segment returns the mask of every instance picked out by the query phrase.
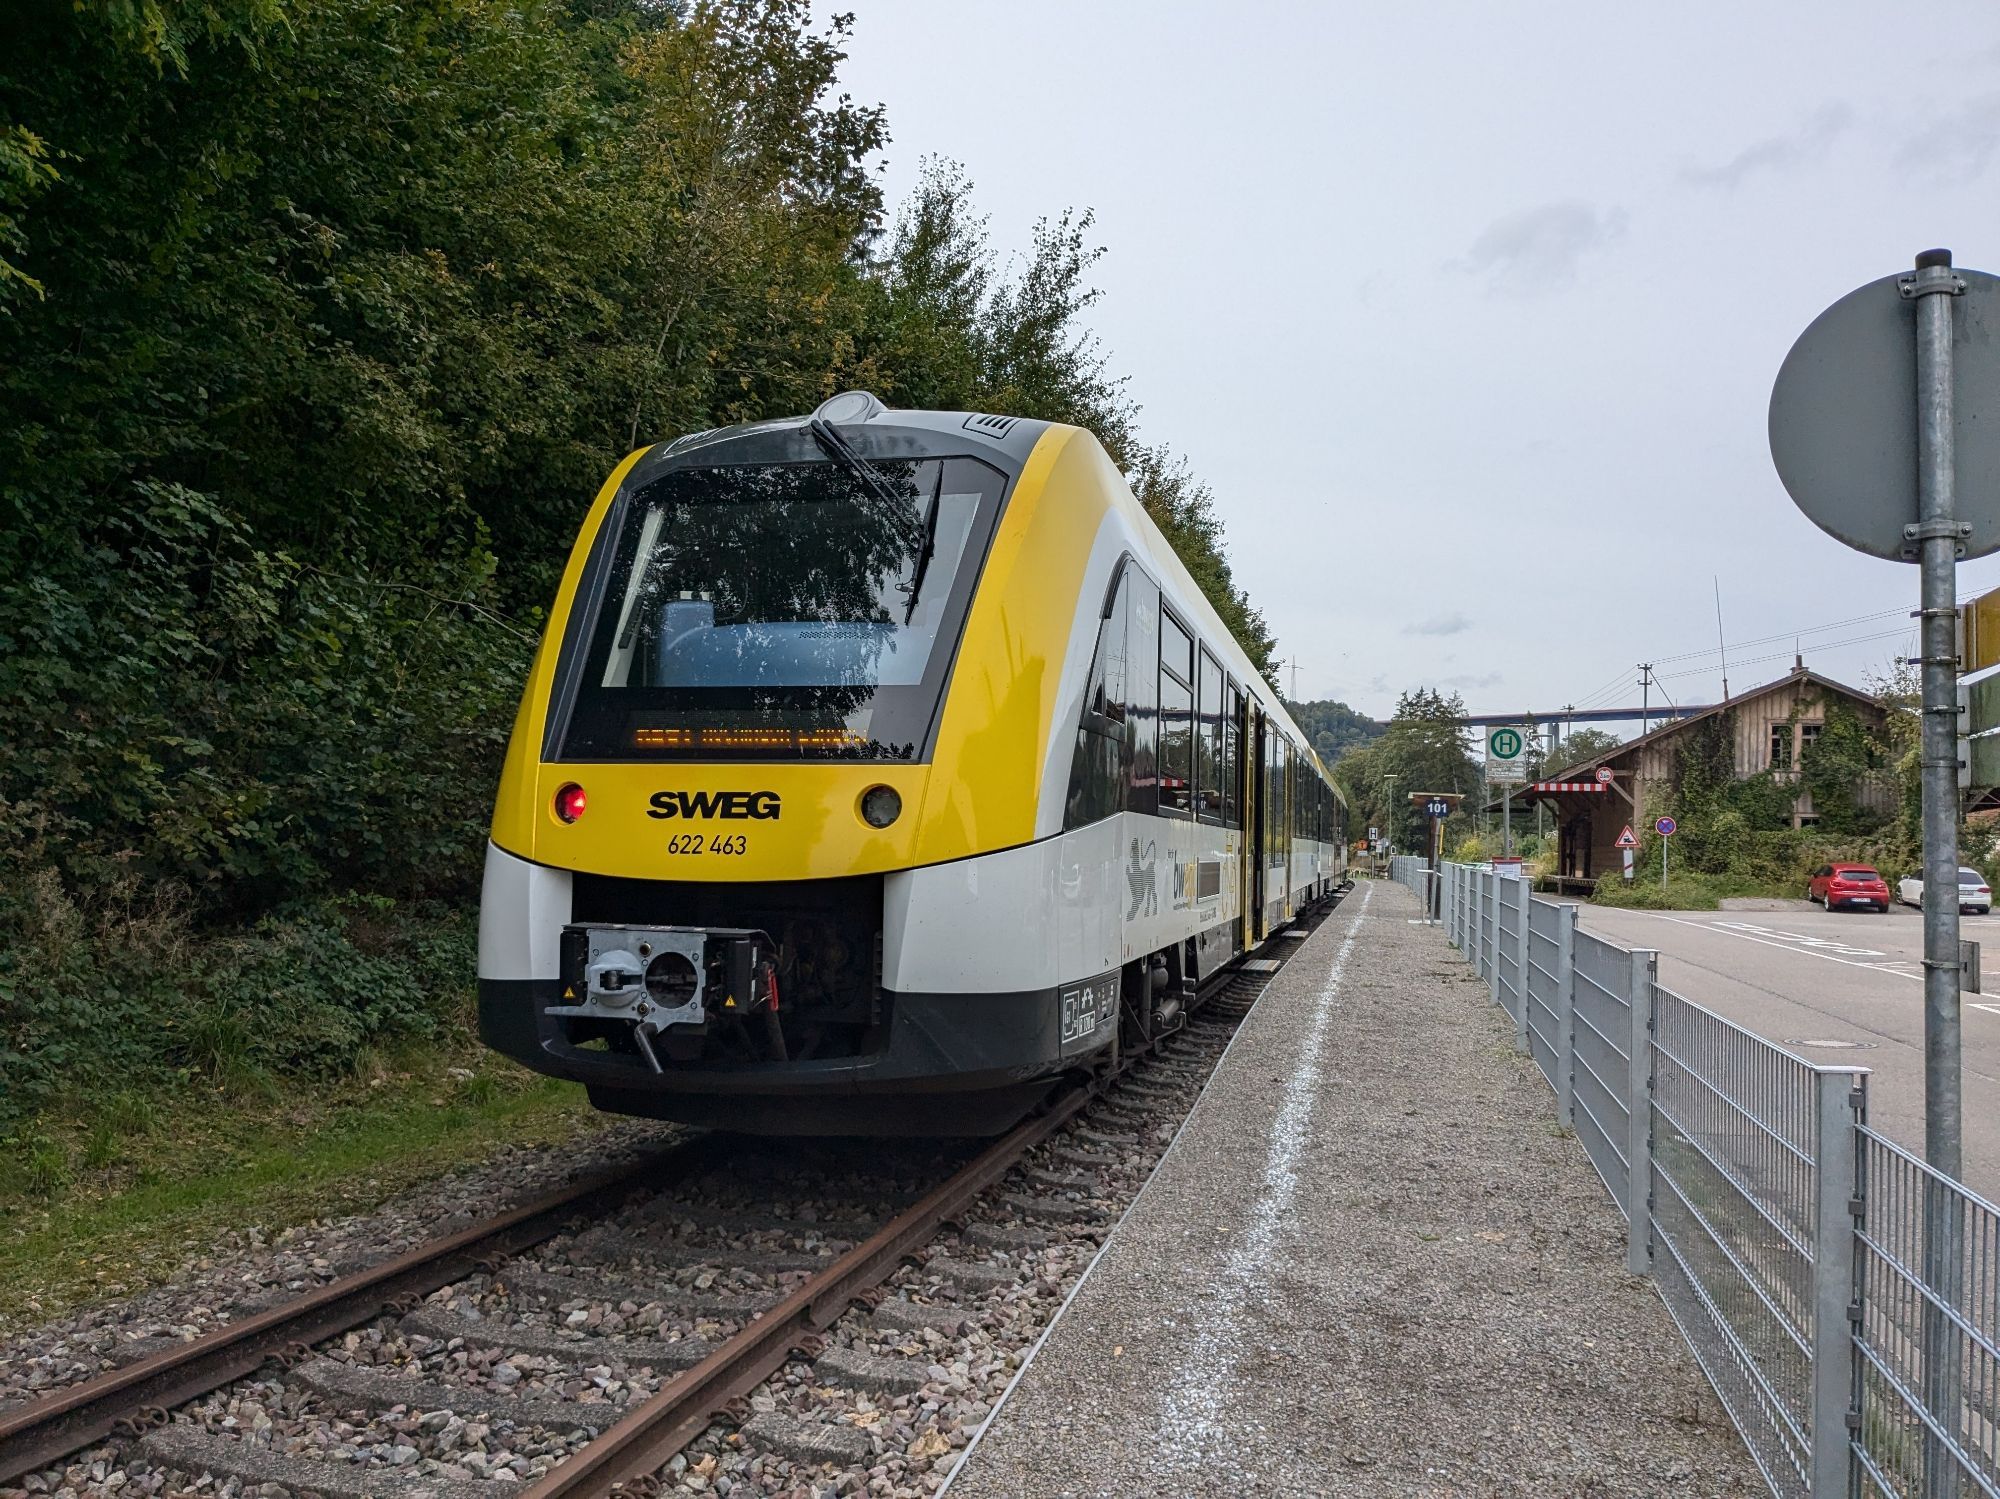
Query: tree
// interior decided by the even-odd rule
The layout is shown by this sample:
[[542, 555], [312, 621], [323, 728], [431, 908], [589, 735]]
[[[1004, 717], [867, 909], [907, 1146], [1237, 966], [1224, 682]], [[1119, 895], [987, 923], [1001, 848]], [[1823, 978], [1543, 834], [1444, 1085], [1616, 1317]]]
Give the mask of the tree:
[[1177, 458], [1140, 440], [1124, 384], [1087, 328], [1098, 249], [1087, 210], [1045, 220], [1018, 276], [999, 275], [963, 174], [937, 161], [887, 233], [875, 162], [888, 137], [883, 113], [838, 92], [850, 22], [815, 22], [808, 0], [22, 0], [0, 7], [0, 852], [0, 1055], [53, 1056], [4, 1007], [30, 992], [31, 889], [88, 910], [157, 896], [208, 935], [343, 899], [471, 903], [502, 746], [542, 619], [592, 494], [631, 447], [703, 428], [799, 413], [857, 385], [904, 403], [1007, 411], [1095, 429], [1252, 659], [1269, 662], [1269, 632], [1230, 574], [1215, 497]]
[[1617, 734], [1601, 729], [1586, 727], [1569, 734], [1562, 742], [1557, 752], [1548, 757], [1548, 764], [1544, 773], [1552, 778], [1568, 768], [1586, 763], [1615, 749], [1624, 742]]
[[1274, 637], [1233, 576], [1213, 491], [1170, 449], [1141, 443], [1124, 379], [1111, 374], [1107, 355], [1081, 320], [1100, 295], [1089, 274], [1105, 252], [1087, 242], [1094, 218], [1087, 210], [1038, 223], [1028, 263], [1016, 279], [1002, 279], [995, 271], [985, 221], [973, 210], [971, 185], [956, 162], [927, 159], [918, 188], [898, 219], [876, 278], [888, 301], [876, 328], [864, 342], [863, 357], [881, 371], [886, 394], [910, 404], [994, 411], [1086, 426], [1102, 441], [1139, 500], [1254, 665], [1275, 688]]
[[1365, 745], [1380, 737], [1386, 725], [1358, 713], [1342, 702], [1331, 700], [1296, 702], [1285, 700], [1285, 706], [1305, 734], [1310, 745], [1326, 765], [1331, 766], [1351, 749]]
[[1476, 810], [1482, 773], [1467, 749], [1466, 713], [1461, 697], [1419, 687], [1403, 694], [1381, 737], [1362, 748], [1349, 751], [1335, 768], [1336, 779], [1365, 824], [1381, 828], [1403, 849], [1422, 849], [1427, 837], [1424, 814], [1409, 799], [1416, 792], [1458, 793], [1467, 800], [1461, 816]]

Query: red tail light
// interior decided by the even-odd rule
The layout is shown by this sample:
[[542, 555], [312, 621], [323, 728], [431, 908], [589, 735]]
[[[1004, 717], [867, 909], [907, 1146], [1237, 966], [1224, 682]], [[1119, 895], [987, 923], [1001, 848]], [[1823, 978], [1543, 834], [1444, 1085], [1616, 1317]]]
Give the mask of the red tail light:
[[553, 805], [554, 813], [558, 820], [566, 824], [576, 823], [586, 811], [586, 794], [583, 787], [575, 783], [567, 783], [556, 792]]

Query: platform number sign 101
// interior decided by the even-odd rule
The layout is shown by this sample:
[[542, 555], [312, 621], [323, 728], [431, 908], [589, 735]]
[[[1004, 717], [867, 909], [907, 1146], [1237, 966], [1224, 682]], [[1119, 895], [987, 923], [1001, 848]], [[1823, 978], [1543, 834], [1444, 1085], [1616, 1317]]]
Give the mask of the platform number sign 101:
[[1435, 797], [1425, 801], [1424, 810], [1426, 816], [1433, 819], [1444, 819], [1449, 815], [1451, 808], [1450, 802], [1443, 798]]

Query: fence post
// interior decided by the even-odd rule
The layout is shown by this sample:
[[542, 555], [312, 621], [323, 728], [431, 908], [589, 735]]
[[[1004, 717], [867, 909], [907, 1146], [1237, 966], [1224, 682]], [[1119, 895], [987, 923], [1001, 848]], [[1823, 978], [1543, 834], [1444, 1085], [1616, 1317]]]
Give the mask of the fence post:
[[1637, 1276], [1651, 1273], [1652, 1104], [1653, 1070], [1652, 1037], [1654, 1021], [1657, 951], [1641, 949], [1630, 952], [1627, 1104], [1628, 1108], [1626, 1208], [1628, 1219], [1628, 1270]]
[[1532, 900], [1526, 879], [1518, 875], [1510, 883], [1516, 886], [1519, 916], [1514, 949], [1516, 972], [1516, 1045], [1519, 1052], [1531, 1054], [1529, 1023], [1529, 932]]
[[1857, 1166], [1858, 1128], [1866, 1094], [1867, 1068], [1815, 1068], [1815, 1227], [1813, 1241], [1813, 1317], [1811, 1355], [1809, 1492], [1818, 1499], [1843, 1499], [1850, 1493], [1851, 1473], [1849, 1414], [1857, 1408], [1857, 1361], [1850, 1312], [1856, 1299], [1857, 1237], [1854, 1207], [1859, 1202]]
[[1574, 995], [1574, 943], [1578, 906], [1565, 902], [1556, 906], [1554, 1005], [1556, 1025], [1556, 1048], [1555, 1069], [1560, 1121], [1567, 1126], [1574, 1123], [1573, 1033]]

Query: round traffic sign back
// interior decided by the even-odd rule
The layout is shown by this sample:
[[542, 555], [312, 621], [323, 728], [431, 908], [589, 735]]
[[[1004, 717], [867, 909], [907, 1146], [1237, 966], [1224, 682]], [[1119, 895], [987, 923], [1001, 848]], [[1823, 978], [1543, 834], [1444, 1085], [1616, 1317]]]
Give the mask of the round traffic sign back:
[[1662, 837], [1671, 837], [1677, 832], [1677, 822], [1672, 816], [1661, 816], [1656, 821], [1654, 826], [1657, 834]]
[[[1773, 460], [1786, 490], [1809, 519], [1848, 546], [1888, 560], [1904, 560], [1903, 527], [1918, 520], [1916, 423], [1915, 304], [1898, 289], [1906, 273], [1866, 284], [1829, 306], [1800, 336], [1781, 366], [1771, 397], [1767, 426]], [[2000, 550], [2000, 276], [1958, 268], [1965, 292], [1953, 298], [1953, 375], [1956, 436], [1955, 518], [1972, 526], [1963, 553], [1968, 559]]]

